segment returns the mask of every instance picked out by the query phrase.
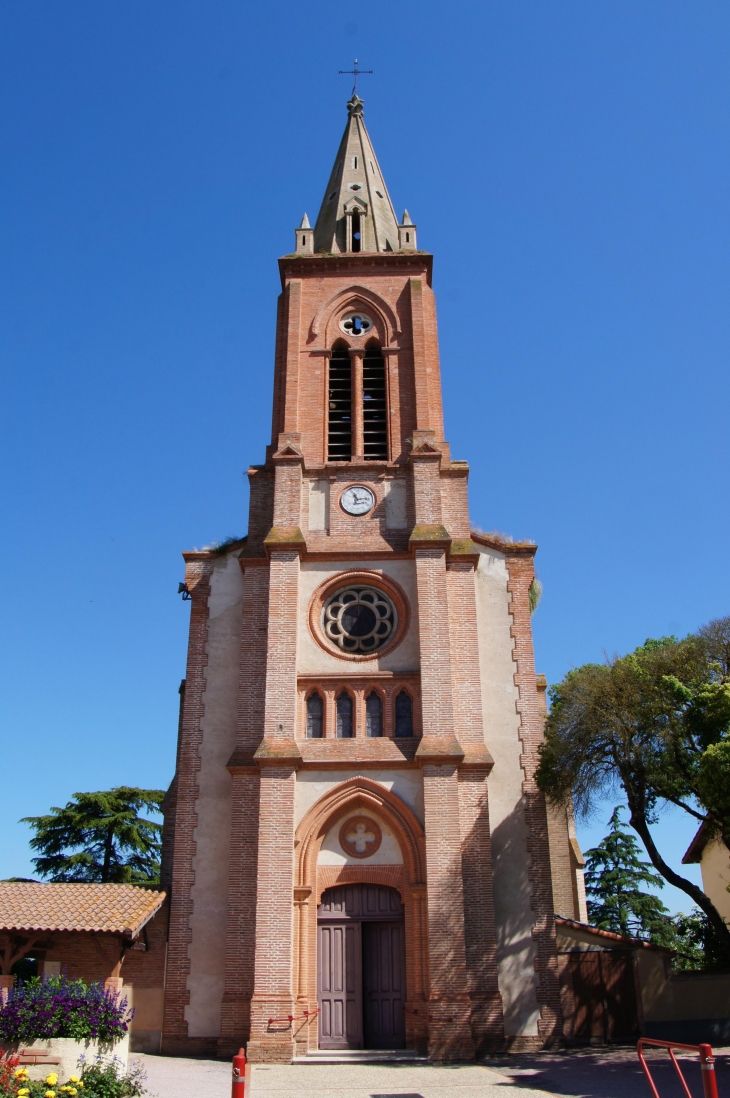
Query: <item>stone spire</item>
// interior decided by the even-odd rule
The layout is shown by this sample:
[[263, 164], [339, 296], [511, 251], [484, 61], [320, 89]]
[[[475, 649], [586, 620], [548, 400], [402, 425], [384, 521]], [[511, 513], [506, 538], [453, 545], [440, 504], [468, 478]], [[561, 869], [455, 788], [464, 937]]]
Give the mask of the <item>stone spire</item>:
[[355, 94], [347, 104], [348, 119], [314, 230], [314, 252], [382, 252], [399, 250], [399, 239], [397, 219], [363, 119], [363, 101]]

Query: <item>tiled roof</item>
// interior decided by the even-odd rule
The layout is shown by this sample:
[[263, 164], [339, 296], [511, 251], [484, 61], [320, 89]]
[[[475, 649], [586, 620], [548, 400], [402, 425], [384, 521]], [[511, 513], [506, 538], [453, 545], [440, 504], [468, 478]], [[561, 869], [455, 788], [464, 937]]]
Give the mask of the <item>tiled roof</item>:
[[0, 883], [0, 930], [51, 931], [102, 931], [134, 936], [160, 908], [165, 898], [165, 893], [125, 884], [86, 884]]
[[667, 953], [675, 953], [672, 949], [631, 937], [626, 936], [568, 918], [556, 915], [555, 922], [557, 926], [577, 930], [601, 938], [625, 944], [637, 948], [652, 950]]

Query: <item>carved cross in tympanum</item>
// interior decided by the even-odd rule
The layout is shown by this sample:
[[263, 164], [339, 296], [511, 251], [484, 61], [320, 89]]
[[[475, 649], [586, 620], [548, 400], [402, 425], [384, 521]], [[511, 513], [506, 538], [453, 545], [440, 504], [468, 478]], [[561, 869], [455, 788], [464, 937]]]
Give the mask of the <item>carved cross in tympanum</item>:
[[376, 837], [372, 831], [367, 831], [364, 823], [357, 823], [353, 831], [349, 832], [346, 836], [347, 841], [353, 844], [357, 853], [362, 854], [366, 853], [368, 843], [375, 843]]

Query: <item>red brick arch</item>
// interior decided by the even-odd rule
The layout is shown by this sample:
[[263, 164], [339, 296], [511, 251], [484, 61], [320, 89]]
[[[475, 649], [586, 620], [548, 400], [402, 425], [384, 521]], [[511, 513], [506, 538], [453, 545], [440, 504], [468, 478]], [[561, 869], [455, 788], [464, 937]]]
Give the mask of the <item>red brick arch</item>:
[[[394, 887], [400, 893], [405, 909], [406, 949], [406, 1004], [410, 1011], [419, 1010], [424, 1015], [423, 1003], [428, 999], [426, 880], [425, 842], [423, 827], [409, 807], [385, 787], [370, 779], [358, 776], [339, 784], [322, 796], [305, 814], [295, 832], [295, 877], [294, 894], [295, 916], [294, 982], [298, 1014], [317, 1010], [317, 907], [325, 888], [338, 884], [370, 883]], [[394, 833], [402, 854], [403, 866], [357, 864], [344, 866], [338, 871], [332, 872], [333, 867], [318, 867], [317, 860], [323, 840], [330, 829], [354, 811], [366, 809]], [[311, 1024], [294, 1030], [298, 1050], [317, 1047], [317, 1025]], [[426, 1032], [417, 1015], [409, 1013], [405, 1016], [408, 1042], [422, 1043]]]
[[320, 307], [311, 323], [311, 337], [315, 338], [323, 334], [325, 346], [329, 346], [337, 339], [342, 337], [338, 322], [342, 313], [360, 309], [373, 315], [378, 337], [383, 346], [389, 345], [401, 335], [398, 319], [392, 308], [385, 299], [371, 289], [356, 284], [336, 293]]

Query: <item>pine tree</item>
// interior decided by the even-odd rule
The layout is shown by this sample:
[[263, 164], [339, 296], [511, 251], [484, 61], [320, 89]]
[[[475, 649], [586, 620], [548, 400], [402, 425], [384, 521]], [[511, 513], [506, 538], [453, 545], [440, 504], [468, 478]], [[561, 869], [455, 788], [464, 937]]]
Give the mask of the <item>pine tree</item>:
[[38, 873], [53, 882], [78, 882], [127, 883], [151, 885], [159, 883], [161, 825], [139, 813], [159, 812], [164, 795], [162, 790], [146, 790], [130, 787], [118, 787], [108, 791], [76, 794], [63, 808], [53, 807], [48, 815], [25, 818], [19, 822], [27, 823], [37, 832], [30, 842], [32, 849], [40, 852], [40, 856], [32, 859]]
[[588, 912], [591, 923], [602, 929], [668, 946], [673, 946], [675, 931], [668, 910], [659, 897], [647, 891], [647, 886], [663, 888], [664, 879], [652, 870], [651, 864], [641, 859], [637, 841], [621, 822], [621, 806], [614, 808], [609, 824], [609, 832], [598, 846], [586, 852], [585, 884], [588, 897]]

